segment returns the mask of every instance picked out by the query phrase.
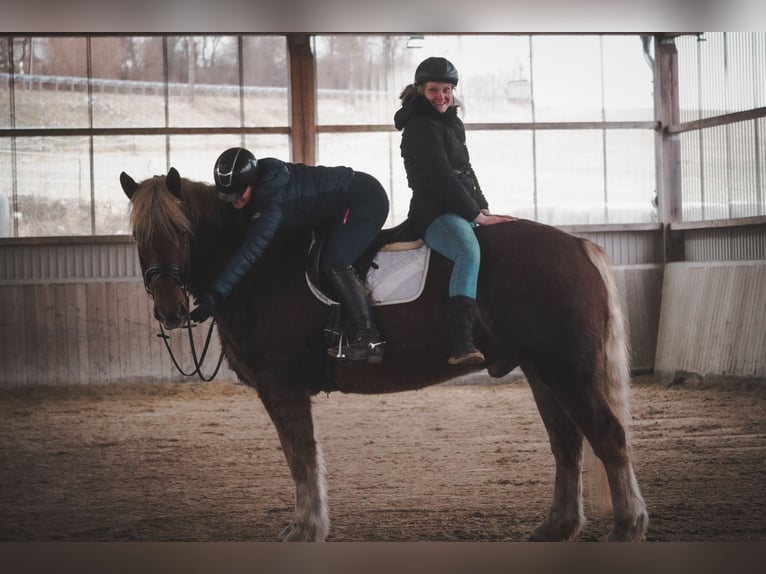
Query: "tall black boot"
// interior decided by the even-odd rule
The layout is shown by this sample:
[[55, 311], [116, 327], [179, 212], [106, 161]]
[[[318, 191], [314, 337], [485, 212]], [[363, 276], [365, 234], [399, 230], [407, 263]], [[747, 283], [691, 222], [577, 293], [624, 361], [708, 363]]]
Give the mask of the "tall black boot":
[[[381, 363], [383, 359], [383, 343], [372, 317], [372, 307], [369, 295], [353, 267], [331, 270], [328, 278], [330, 286], [341, 304], [341, 308], [349, 320], [354, 332], [345, 351], [346, 357], [353, 361], [366, 361], [370, 363]], [[327, 350], [331, 354], [332, 350]]]
[[452, 365], [465, 365], [480, 364], [484, 362], [484, 355], [475, 346], [473, 340], [473, 325], [478, 314], [478, 310], [475, 299], [466, 296], [458, 295], [448, 299], [448, 331], [451, 350], [448, 363]]

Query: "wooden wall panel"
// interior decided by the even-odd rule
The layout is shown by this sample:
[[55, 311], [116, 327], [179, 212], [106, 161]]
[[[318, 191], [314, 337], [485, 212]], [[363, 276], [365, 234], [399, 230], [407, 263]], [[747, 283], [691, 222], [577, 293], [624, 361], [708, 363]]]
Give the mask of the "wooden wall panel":
[[86, 283], [84, 287], [86, 295], [86, 305], [84, 311], [86, 318], [88, 369], [82, 371], [87, 375], [83, 382], [98, 383], [104, 383], [108, 381], [109, 359], [108, 355], [109, 337], [109, 331], [106, 319], [107, 315], [105, 283]]
[[686, 371], [706, 375], [729, 375], [758, 378], [766, 378], [766, 261], [742, 261], [729, 263], [676, 263], [668, 265], [666, 269], [660, 313], [655, 369], [660, 374], [672, 376], [678, 371]]
[[614, 268], [616, 281], [620, 294], [622, 306], [630, 339], [631, 353], [631, 365], [634, 372], [651, 372], [654, 367], [660, 304], [663, 275], [663, 265], [642, 265], [640, 266], [618, 266]]
[[[173, 367], [162, 340], [156, 336], [160, 329], [152, 316], [151, 302], [140, 280], [108, 282], [58, 283], [23, 285], [0, 285], [0, 388], [31, 385], [96, 384], [161, 380], [178, 382], [199, 379], [182, 377]], [[186, 332], [170, 332], [171, 347], [185, 370], [192, 371], [192, 359]], [[216, 332], [212, 339], [208, 361], [202, 371], [207, 375], [211, 374], [220, 352], [219, 338]], [[234, 380], [235, 376], [224, 362], [216, 380]], [[199, 354], [208, 328], [195, 328]]]

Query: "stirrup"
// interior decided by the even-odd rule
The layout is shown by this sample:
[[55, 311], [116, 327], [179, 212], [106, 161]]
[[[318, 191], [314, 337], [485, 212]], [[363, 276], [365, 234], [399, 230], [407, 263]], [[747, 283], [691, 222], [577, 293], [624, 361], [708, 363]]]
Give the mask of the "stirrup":
[[359, 338], [349, 344], [342, 336], [337, 345], [327, 349], [327, 354], [336, 359], [347, 359], [354, 362], [358, 362], [365, 361], [371, 364], [378, 364], [382, 363], [383, 357], [383, 346], [386, 341], [368, 341], [363, 343], [363, 339]]
[[378, 364], [382, 363], [384, 355], [383, 346], [385, 342], [380, 340], [372, 341], [361, 339], [357, 339], [346, 348], [346, 356], [352, 361], [366, 361], [371, 364]]

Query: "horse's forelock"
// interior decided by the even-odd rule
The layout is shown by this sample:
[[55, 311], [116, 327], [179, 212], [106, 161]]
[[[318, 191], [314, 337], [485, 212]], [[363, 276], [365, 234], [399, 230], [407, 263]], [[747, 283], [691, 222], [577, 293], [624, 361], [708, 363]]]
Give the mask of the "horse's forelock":
[[141, 246], [149, 244], [155, 234], [172, 238], [184, 232], [193, 234], [200, 225], [214, 225], [220, 221], [221, 208], [214, 190], [210, 185], [181, 178], [180, 200], [167, 189], [164, 176], [156, 176], [141, 183], [133, 196], [131, 203], [131, 223], [134, 236]]
[[165, 237], [174, 237], [185, 231], [192, 231], [192, 224], [177, 198], [168, 191], [165, 185], [165, 178], [161, 176], [156, 176], [141, 183], [136, 190], [131, 200], [130, 219], [134, 236], [140, 245], [149, 245], [156, 234]]

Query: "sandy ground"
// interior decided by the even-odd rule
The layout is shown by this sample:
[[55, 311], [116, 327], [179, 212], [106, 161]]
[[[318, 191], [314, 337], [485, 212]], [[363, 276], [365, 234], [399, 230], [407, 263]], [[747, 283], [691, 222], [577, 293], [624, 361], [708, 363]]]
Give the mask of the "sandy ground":
[[[254, 391], [234, 382], [30, 388], [0, 391], [0, 541], [272, 541], [290, 519], [293, 502], [292, 483], [274, 431]], [[552, 492], [553, 468], [546, 434], [524, 380], [495, 384], [446, 384], [414, 392], [374, 396], [322, 394], [315, 398], [315, 420], [326, 461], [332, 525], [329, 541], [522, 541], [546, 515]], [[673, 383], [644, 375], [634, 379], [634, 448], [636, 472], [650, 512], [649, 541], [765, 541], [766, 537], [766, 390], [765, 384], [687, 379]], [[588, 510], [589, 521], [580, 538], [593, 541], [609, 532], [610, 522]]]

